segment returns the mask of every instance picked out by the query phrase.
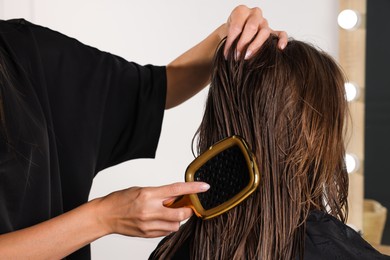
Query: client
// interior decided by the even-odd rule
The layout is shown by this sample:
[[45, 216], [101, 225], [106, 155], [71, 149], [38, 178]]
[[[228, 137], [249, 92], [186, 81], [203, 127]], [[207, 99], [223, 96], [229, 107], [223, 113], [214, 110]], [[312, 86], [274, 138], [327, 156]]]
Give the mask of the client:
[[213, 143], [232, 135], [240, 135], [246, 140], [256, 157], [261, 179], [259, 187], [251, 196], [236, 207], [224, 214], [212, 219], [203, 221], [194, 215], [176, 232], [164, 239], [150, 257], [152, 259], [290, 259], [390, 259], [377, 251], [362, 239], [360, 235], [346, 225], [347, 213], [348, 177], [344, 161], [345, 151], [344, 142], [347, 105], [344, 90], [345, 77], [336, 62], [327, 54], [306, 43], [291, 39], [284, 51], [277, 48], [278, 37], [271, 36], [256, 54], [246, 61], [243, 57], [237, 59], [234, 51], [237, 40], [231, 48], [226, 59], [223, 53], [224, 42], [217, 51], [204, 116], [198, 131], [198, 154], [206, 151]]

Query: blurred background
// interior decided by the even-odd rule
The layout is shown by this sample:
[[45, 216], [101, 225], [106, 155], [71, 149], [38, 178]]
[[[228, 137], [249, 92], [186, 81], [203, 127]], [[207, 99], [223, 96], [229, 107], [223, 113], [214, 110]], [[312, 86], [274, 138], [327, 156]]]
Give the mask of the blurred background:
[[[287, 31], [291, 37], [312, 43], [329, 53], [339, 61], [348, 75], [351, 84], [347, 86], [351, 91], [351, 108], [352, 120], [347, 159], [350, 173], [350, 211], [349, 224], [365, 236], [370, 236], [370, 226], [375, 227], [376, 236], [367, 238], [372, 243], [382, 248], [380, 244], [390, 244], [390, 234], [389, 221], [386, 226], [386, 208], [390, 208], [390, 168], [388, 161], [390, 142], [389, 135], [390, 131], [389, 80], [385, 76], [390, 67], [389, 61], [390, 55], [383, 29], [385, 16], [390, 10], [389, 1], [383, 0], [371, 1], [368, 6], [365, 0], [309, 0], [237, 1], [175, 0], [165, 1], [153, 0], [143, 1], [121, 0], [0, 0], [0, 19], [22, 18], [58, 31], [75, 38], [84, 43], [141, 64], [164, 65], [203, 39], [226, 20], [235, 6], [244, 4], [250, 7], [259, 6], [273, 29]], [[133, 160], [105, 170], [95, 178], [90, 198], [103, 196], [113, 191], [133, 186], [156, 186], [183, 180], [186, 167], [194, 158], [191, 151], [191, 140], [200, 122], [207, 92], [207, 88], [192, 99], [173, 109], [166, 111], [156, 159]], [[98, 240], [92, 244], [92, 259], [146, 259], [161, 239], [143, 239], [112, 235]], [[347, 8], [355, 11], [340, 17], [339, 13]], [[344, 30], [337, 22], [346, 24]], [[370, 16], [370, 10], [376, 10], [374, 15]], [[379, 227], [386, 227], [383, 233]]]

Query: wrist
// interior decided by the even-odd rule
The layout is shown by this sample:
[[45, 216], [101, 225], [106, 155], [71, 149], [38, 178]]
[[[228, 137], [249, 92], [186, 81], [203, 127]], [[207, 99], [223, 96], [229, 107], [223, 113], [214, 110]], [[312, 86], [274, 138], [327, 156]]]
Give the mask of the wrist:
[[88, 202], [87, 204], [89, 208], [89, 213], [91, 217], [91, 224], [93, 225], [93, 229], [97, 231], [97, 236], [101, 237], [114, 233], [112, 230], [111, 226], [108, 221], [109, 221], [109, 218], [106, 213], [107, 211], [105, 208], [103, 201], [104, 201], [104, 198], [97, 198]]
[[219, 41], [220, 41], [226, 37], [228, 32], [227, 31], [227, 23], [225, 23], [223, 24], [216, 29], [216, 33], [219, 39]]

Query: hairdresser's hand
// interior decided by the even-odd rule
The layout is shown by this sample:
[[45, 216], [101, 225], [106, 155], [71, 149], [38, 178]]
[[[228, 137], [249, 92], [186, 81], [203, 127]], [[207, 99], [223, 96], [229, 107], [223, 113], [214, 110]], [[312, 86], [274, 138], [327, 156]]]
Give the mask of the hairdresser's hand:
[[225, 55], [227, 55], [227, 51], [232, 43], [238, 36], [241, 33], [240, 39], [237, 46], [237, 56], [241, 56], [241, 52], [244, 46], [254, 38], [253, 42], [249, 46], [245, 54], [245, 58], [249, 58], [252, 53], [256, 52], [269, 36], [271, 33], [277, 35], [279, 39], [278, 45], [281, 50], [287, 45], [288, 39], [287, 33], [283, 31], [275, 31], [270, 28], [267, 20], [263, 16], [262, 11], [259, 7], [252, 8], [248, 8], [247, 6], [241, 5], [235, 8], [230, 15], [227, 22], [227, 38], [225, 48]]
[[[282, 31], [273, 31], [269, 26], [267, 20], [263, 17], [261, 9], [257, 8], [249, 8], [242, 5], [235, 8], [230, 15], [227, 21], [217, 28], [205, 39], [178, 57], [167, 65], [167, 82], [166, 109], [177, 106], [197, 93], [202, 89], [209, 84], [215, 52], [223, 38], [227, 37], [225, 48], [225, 56], [227, 55], [227, 51], [235, 39], [239, 36], [239, 41], [237, 47], [237, 57], [244, 54], [246, 58], [250, 58], [252, 54], [256, 52], [269, 36], [271, 33], [277, 35], [279, 39], [278, 47], [282, 49], [287, 45], [288, 39], [287, 34]], [[251, 41], [246, 53], [242, 54], [243, 48]]]
[[190, 217], [193, 213], [190, 208], [179, 208], [175, 209], [164, 207], [163, 202], [168, 199], [182, 195], [203, 192], [207, 190], [209, 186], [207, 184], [199, 182], [193, 182], [189, 183], [179, 183], [158, 187], [147, 187], [145, 188], [135, 187], [115, 192], [103, 198], [99, 199], [98, 214], [97, 218], [106, 230], [107, 235], [114, 233], [138, 237], [155, 237], [164, 236], [179, 229], [180, 222]]

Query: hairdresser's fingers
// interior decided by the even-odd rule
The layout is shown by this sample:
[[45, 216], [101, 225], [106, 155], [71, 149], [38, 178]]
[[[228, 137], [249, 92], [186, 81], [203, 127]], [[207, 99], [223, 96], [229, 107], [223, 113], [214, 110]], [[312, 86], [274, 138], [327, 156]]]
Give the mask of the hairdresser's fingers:
[[288, 40], [288, 36], [286, 32], [284, 31], [274, 31], [269, 28], [265, 28], [260, 31], [259, 32], [251, 43], [248, 47], [245, 55], [245, 59], [247, 59], [260, 48], [263, 43], [268, 39], [271, 33], [275, 35], [279, 38], [278, 43], [278, 47], [282, 50], [284, 49], [287, 44]]
[[[183, 208], [171, 209], [164, 207], [163, 202], [166, 198], [179, 195], [183, 193], [194, 193], [203, 191], [205, 183], [179, 183], [158, 187], [134, 187], [119, 191], [114, 192], [104, 197], [96, 199], [94, 204], [97, 211], [96, 218], [107, 234], [111, 234], [116, 233], [131, 236], [151, 237], [150, 231], [155, 231], [158, 229], [153, 225], [156, 221], [167, 222], [175, 222], [179, 223], [184, 220], [190, 217], [193, 213], [190, 208]], [[168, 231], [172, 232], [172, 227], [161, 226], [158, 230], [163, 231]]]
[[249, 8], [245, 6], [240, 6], [234, 9], [228, 21], [228, 33], [224, 51], [226, 57], [228, 50], [233, 42], [241, 32], [240, 38], [237, 44], [236, 55], [237, 58], [240, 57], [244, 47], [253, 40], [256, 35], [261, 35], [256, 41], [251, 44], [251, 48], [247, 53], [243, 54], [248, 58], [250, 57], [251, 53], [259, 49], [264, 42], [268, 37], [272, 30], [269, 27], [267, 19], [264, 18], [261, 9], [257, 7], [253, 8]]
[[179, 231], [177, 230], [173, 230], [171, 231], [152, 231], [145, 236], [141, 236], [144, 238], [156, 238], [170, 235], [173, 232]]
[[[166, 235], [170, 233], [178, 230], [181, 222], [187, 219], [193, 215], [192, 209], [188, 208], [182, 208], [176, 209], [162, 208], [157, 214], [150, 215], [145, 219], [137, 224], [137, 228], [138, 234], [135, 236], [148, 237], [152, 237]], [[146, 219], [151, 219], [150, 222]]]
[[167, 236], [173, 232], [174, 231], [152, 231], [147, 234], [143, 235], [141, 235], [141, 234], [135, 237], [150, 238], [156, 238], [160, 237]]
[[246, 23], [248, 17], [250, 16], [251, 11], [252, 10], [247, 7], [243, 5], [240, 5], [233, 9], [233, 10], [228, 19], [227, 24], [227, 37], [225, 45], [224, 54], [226, 56], [228, 50], [233, 42], [243, 30]]
[[168, 197], [170, 198], [166, 198], [163, 202], [164, 207], [166, 205], [168, 205], [174, 202], [178, 197]]
[[165, 236], [173, 232], [174, 232], [178, 231], [181, 225], [181, 222], [176, 222], [156, 221], [152, 222], [154, 223], [149, 223], [148, 226], [142, 227], [141, 226], [140, 232], [135, 236], [140, 237], [146, 237], [146, 238], [150, 237]]
[[[250, 47], [247, 52], [242, 54], [247, 58], [254, 52], [260, 48], [261, 46], [269, 36], [272, 30], [269, 28], [268, 21], [264, 18], [258, 18], [258, 16], [252, 15], [248, 19], [241, 36], [237, 44], [237, 53], [242, 53], [245, 46], [250, 42], [251, 42]], [[237, 55], [238, 58], [241, 55]], [[254, 41], [251, 40], [257, 39]]]
[[178, 182], [180, 183], [175, 183], [163, 186], [156, 188], [156, 196], [157, 194], [162, 198], [167, 198], [188, 194], [193, 194], [207, 191], [210, 187], [207, 183], [201, 182]]
[[269, 28], [265, 28], [260, 31], [259, 32], [248, 47], [245, 54], [245, 59], [249, 59], [253, 53], [255, 53], [261, 46], [269, 37], [271, 32], [271, 29]]
[[170, 222], [181, 222], [189, 218], [193, 215], [193, 212], [191, 208], [187, 208], [185, 207], [173, 209], [171, 208], [164, 207], [164, 209], [161, 209], [160, 216], [155, 218], [165, 221]]
[[163, 236], [169, 235], [170, 233], [178, 231], [180, 227], [180, 222], [175, 222], [157, 221], [153, 221], [155, 222], [151, 222], [144, 226], [141, 225], [136, 236], [139, 237], [149, 238]]
[[279, 39], [278, 43], [278, 47], [282, 50], [287, 46], [288, 40], [288, 34], [284, 31], [272, 31], [272, 34], [275, 34]]

